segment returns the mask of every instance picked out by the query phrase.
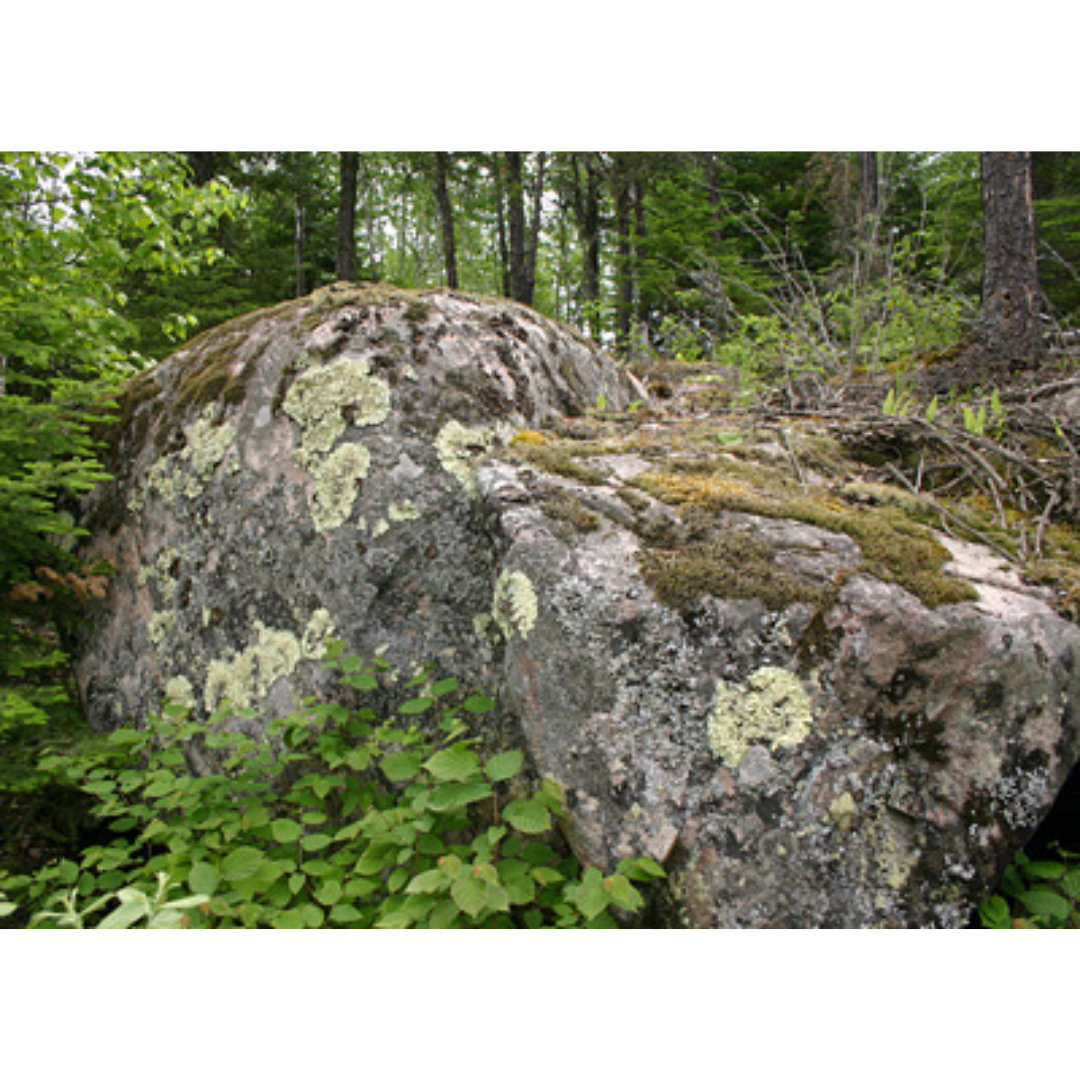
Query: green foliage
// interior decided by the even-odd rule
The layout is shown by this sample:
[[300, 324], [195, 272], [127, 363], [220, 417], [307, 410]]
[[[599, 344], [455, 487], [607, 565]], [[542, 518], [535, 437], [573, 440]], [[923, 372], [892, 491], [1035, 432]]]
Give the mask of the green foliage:
[[983, 928], [996, 929], [1030, 928], [1035, 929], [1080, 929], [1080, 855], [1059, 851], [1059, 859], [1034, 860], [1020, 852], [1004, 877], [1000, 890], [980, 905], [979, 913]]
[[[95, 440], [116, 382], [140, 367], [138, 326], [128, 317], [126, 284], [189, 276], [215, 258], [210, 230], [237, 202], [220, 184], [194, 190], [179, 159], [164, 153], [0, 152], [0, 537], [0, 795], [5, 823], [19, 816], [10, 796], [48, 785], [31, 761], [48, 729], [71, 728], [72, 711], [66, 676], [67, 658], [58, 645], [59, 631], [85, 598], [96, 595], [96, 568], [80, 566], [71, 551], [80, 534], [69, 511], [81, 496], [105, 478]], [[186, 311], [161, 311], [161, 320], [176, 334], [191, 327]]]
[[[95, 799], [94, 812], [116, 837], [29, 876], [9, 879], [7, 886], [35, 926], [104, 926], [145, 919], [150, 927], [183, 917], [194, 928], [617, 928], [617, 913], [634, 914], [645, 904], [637, 885], [664, 873], [652, 859], [627, 859], [611, 873], [581, 868], [563, 849], [553, 829], [563, 811], [561, 793], [552, 782], [529, 785], [522, 751], [506, 750], [485, 757], [465, 718], [490, 711], [495, 704], [483, 695], [463, 695], [454, 678], [407, 686], [410, 696], [380, 714], [374, 708], [321, 703], [269, 725], [264, 739], [237, 731], [237, 719], [219, 715], [209, 726], [191, 721], [182, 710], [169, 706], [142, 730], [120, 729], [90, 752], [51, 758], [48, 768]], [[390, 675], [383, 664], [366, 667], [334, 650], [331, 662], [345, 685], [387, 701]], [[196, 775], [188, 767], [190, 747], [215, 757], [218, 772]], [[179, 883], [193, 894], [178, 901], [167, 901], [168, 883]], [[422, 713], [430, 726], [404, 725]], [[120, 903], [108, 916], [102, 913], [113, 898]]]

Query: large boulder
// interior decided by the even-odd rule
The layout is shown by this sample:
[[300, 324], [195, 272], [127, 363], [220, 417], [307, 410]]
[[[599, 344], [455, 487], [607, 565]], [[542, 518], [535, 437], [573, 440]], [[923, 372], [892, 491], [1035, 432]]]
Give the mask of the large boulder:
[[626, 856], [650, 854], [669, 870], [649, 917], [662, 926], [961, 926], [1044, 815], [1080, 752], [1080, 631], [987, 550], [935, 535], [896, 491], [838, 483], [837, 448], [811, 432], [718, 431], [715, 423], [651, 412], [644, 387], [577, 334], [518, 305], [443, 293], [338, 286], [207, 333], [129, 388], [115, 440], [117, 481], [93, 496], [91, 552], [116, 564], [110, 595], [93, 617], [76, 663], [88, 715], [100, 727], [135, 721], [170, 695], [205, 717], [226, 703], [274, 716], [327, 689], [319, 658], [329, 636], [407, 670], [428, 662], [499, 695], [507, 720], [499, 734], [520, 739], [538, 773], [556, 779], [567, 795], [566, 837], [583, 861], [607, 867]]
[[621, 409], [645, 391], [585, 339], [521, 306], [446, 293], [413, 293], [382, 286], [339, 286], [236, 320], [202, 336], [135, 382], [125, 395], [114, 437], [114, 483], [97, 490], [87, 512], [93, 539], [89, 555], [111, 561], [117, 568], [107, 604], [97, 613], [75, 669], [90, 722], [105, 727], [138, 719], [160, 706], [163, 693], [206, 716], [228, 702], [283, 715], [325, 684], [319, 663], [326, 640], [335, 635], [368, 659], [380, 651], [396, 667], [434, 662], [491, 685], [499, 676], [489, 623], [498, 568], [481, 525], [471, 461], [511, 440], [516, 429], [582, 413], [601, 400]]

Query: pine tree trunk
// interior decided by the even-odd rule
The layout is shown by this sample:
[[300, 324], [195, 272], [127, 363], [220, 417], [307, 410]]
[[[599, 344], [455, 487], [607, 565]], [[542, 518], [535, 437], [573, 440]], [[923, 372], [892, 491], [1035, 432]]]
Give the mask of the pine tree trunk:
[[337, 257], [336, 276], [339, 281], [355, 281], [357, 277], [357, 257], [355, 228], [359, 165], [359, 152], [340, 152], [340, 172]]
[[984, 364], [989, 368], [1012, 371], [1037, 366], [1045, 351], [1041, 323], [1034, 209], [1032, 195], [1031, 152], [984, 152], [980, 154], [981, 165], [984, 223], [984, 268], [979, 339], [985, 354]]
[[446, 152], [435, 152], [435, 194], [440, 216], [446, 278], [448, 288], [458, 289], [458, 278], [455, 237], [452, 202], [449, 195], [448, 176], [448, 156]]
[[512, 299], [527, 303], [526, 236], [522, 158], [522, 152], [505, 152], [508, 176], [509, 260], [510, 295]]

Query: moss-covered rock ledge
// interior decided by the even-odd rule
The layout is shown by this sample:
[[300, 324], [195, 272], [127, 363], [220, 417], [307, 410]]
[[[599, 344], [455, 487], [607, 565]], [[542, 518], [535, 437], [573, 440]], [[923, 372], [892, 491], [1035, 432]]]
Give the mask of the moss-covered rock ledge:
[[506, 690], [540, 770], [560, 781], [575, 808], [573, 840], [583, 858], [602, 864], [647, 852], [670, 870], [664, 917], [684, 926], [961, 926], [1047, 810], [1077, 755], [1080, 629], [1051, 609], [1049, 592], [1024, 585], [994, 553], [935, 532], [931, 510], [904, 490], [862, 481], [859, 466], [810, 423], [781, 428], [727, 415], [724, 421], [638, 409], [521, 432], [478, 479], [502, 565], [529, 577], [539, 612], [527, 639], [507, 644]]
[[447, 292], [342, 285], [236, 320], [202, 336], [128, 387], [112, 436], [115, 482], [96, 491], [85, 507], [90, 557], [110, 559], [117, 571], [75, 650], [77, 680], [90, 720], [101, 727], [137, 722], [170, 698], [206, 721], [215, 713], [252, 728], [330, 690], [319, 658], [332, 638], [360, 657], [382, 656], [407, 675], [426, 666], [498, 695], [502, 709], [483, 718], [482, 738], [526, 746], [534, 768], [566, 792], [568, 840], [586, 862], [607, 867], [628, 855], [652, 855], [670, 872], [648, 918], [659, 926], [961, 926], [1049, 806], [1078, 753], [1080, 631], [995, 563], [992, 553], [940, 536], [917, 498], [866, 483], [813, 424], [773, 427], [660, 412], [643, 385], [578, 334], [519, 305]]

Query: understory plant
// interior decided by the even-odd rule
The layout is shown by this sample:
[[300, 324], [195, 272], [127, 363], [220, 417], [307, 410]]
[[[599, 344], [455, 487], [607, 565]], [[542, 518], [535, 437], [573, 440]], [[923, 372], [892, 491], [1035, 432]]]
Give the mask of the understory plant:
[[[567, 852], [554, 827], [564, 808], [558, 785], [527, 781], [524, 756], [517, 748], [486, 754], [468, 726], [496, 708], [490, 697], [462, 692], [457, 679], [420, 674], [394, 695], [393, 674], [384, 663], [365, 664], [333, 645], [327, 661], [359, 703], [322, 702], [261, 728], [250, 714], [221, 713], [206, 724], [171, 704], [142, 727], [116, 730], [91, 753], [53, 757], [44, 765], [95, 798], [94, 812], [115, 836], [34, 874], [1, 882], [35, 927], [118, 928], [123, 922], [203, 928], [613, 928], [645, 907], [638, 885], [664, 875], [651, 858], [626, 859], [611, 872], [581, 865]], [[195, 771], [189, 762], [214, 760], [212, 771]]]
[[1020, 852], [1005, 874], [999, 891], [980, 904], [979, 913], [983, 929], [1080, 929], [1080, 855], [1059, 850], [1057, 859], [1033, 859]]

